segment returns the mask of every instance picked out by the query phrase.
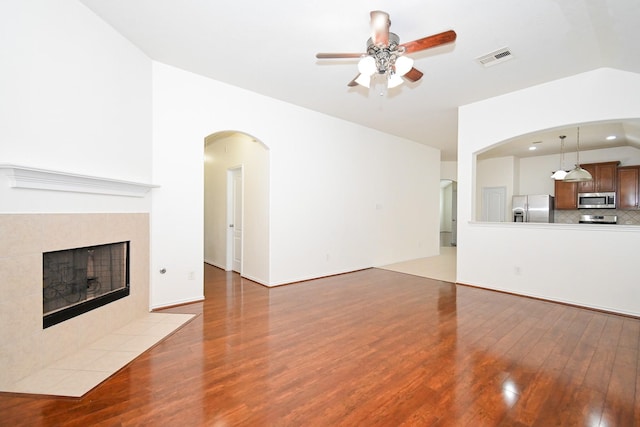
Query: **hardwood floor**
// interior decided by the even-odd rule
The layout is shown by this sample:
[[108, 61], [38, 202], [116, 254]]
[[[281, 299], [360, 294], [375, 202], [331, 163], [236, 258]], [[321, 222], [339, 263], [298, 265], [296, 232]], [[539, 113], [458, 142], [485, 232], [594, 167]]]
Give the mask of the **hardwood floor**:
[[0, 425], [5, 426], [129, 426], [133, 425], [156, 426], [467, 426], [640, 426], [640, 320], [487, 291], [390, 271], [374, 269], [269, 289], [206, 265], [205, 302], [173, 308], [168, 312], [199, 313], [197, 318], [80, 399], [0, 395]]

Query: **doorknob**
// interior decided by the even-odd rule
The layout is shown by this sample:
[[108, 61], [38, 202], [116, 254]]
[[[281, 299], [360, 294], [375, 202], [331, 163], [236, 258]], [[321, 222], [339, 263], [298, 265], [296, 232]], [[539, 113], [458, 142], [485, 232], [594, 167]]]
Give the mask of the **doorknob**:
[[234, 227], [234, 224], [230, 224], [229, 227], [232, 228]]

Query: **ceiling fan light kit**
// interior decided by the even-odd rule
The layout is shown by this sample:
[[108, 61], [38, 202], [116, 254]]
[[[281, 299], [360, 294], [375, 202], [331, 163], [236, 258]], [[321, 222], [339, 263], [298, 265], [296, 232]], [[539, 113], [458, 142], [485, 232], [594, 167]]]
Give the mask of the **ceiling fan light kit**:
[[370, 88], [371, 79], [371, 75], [367, 75], [362, 73], [358, 75], [354, 81], [358, 84], [367, 88]]
[[367, 40], [367, 53], [316, 53], [316, 59], [330, 59], [359, 58], [358, 67], [359, 74], [347, 85], [351, 87], [359, 85], [369, 88], [375, 87], [374, 94], [385, 95], [387, 89], [397, 87], [403, 83], [402, 77], [409, 81], [416, 82], [423, 76], [422, 72], [413, 67], [414, 60], [404, 54], [420, 51], [455, 41], [456, 33], [452, 30], [419, 39], [408, 43], [400, 44], [398, 35], [388, 31], [391, 23], [388, 13], [381, 11], [370, 12], [372, 36]]
[[364, 76], [369, 77], [378, 71], [375, 59], [371, 56], [365, 56], [359, 61], [358, 66], [359, 73]]
[[396, 75], [404, 76], [413, 68], [414, 60], [406, 56], [401, 56], [396, 59], [395, 66]]

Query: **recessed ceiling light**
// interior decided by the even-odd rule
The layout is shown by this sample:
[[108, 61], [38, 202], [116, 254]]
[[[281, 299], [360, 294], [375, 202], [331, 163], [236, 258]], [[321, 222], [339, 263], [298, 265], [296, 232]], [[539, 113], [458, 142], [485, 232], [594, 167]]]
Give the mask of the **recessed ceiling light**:
[[609, 135], [611, 136], [607, 136], [606, 139], [609, 140], [615, 140], [616, 138], [616, 136], [614, 135]]
[[537, 149], [536, 145], [542, 143], [542, 141], [533, 141], [531, 146], [529, 146], [529, 151], [533, 151]]

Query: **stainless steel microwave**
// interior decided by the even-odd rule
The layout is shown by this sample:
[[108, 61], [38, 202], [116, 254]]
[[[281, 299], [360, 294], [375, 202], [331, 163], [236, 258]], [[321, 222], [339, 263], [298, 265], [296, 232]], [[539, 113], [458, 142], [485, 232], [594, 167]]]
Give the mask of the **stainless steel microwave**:
[[578, 209], [616, 209], [616, 192], [603, 192], [601, 193], [578, 193]]

